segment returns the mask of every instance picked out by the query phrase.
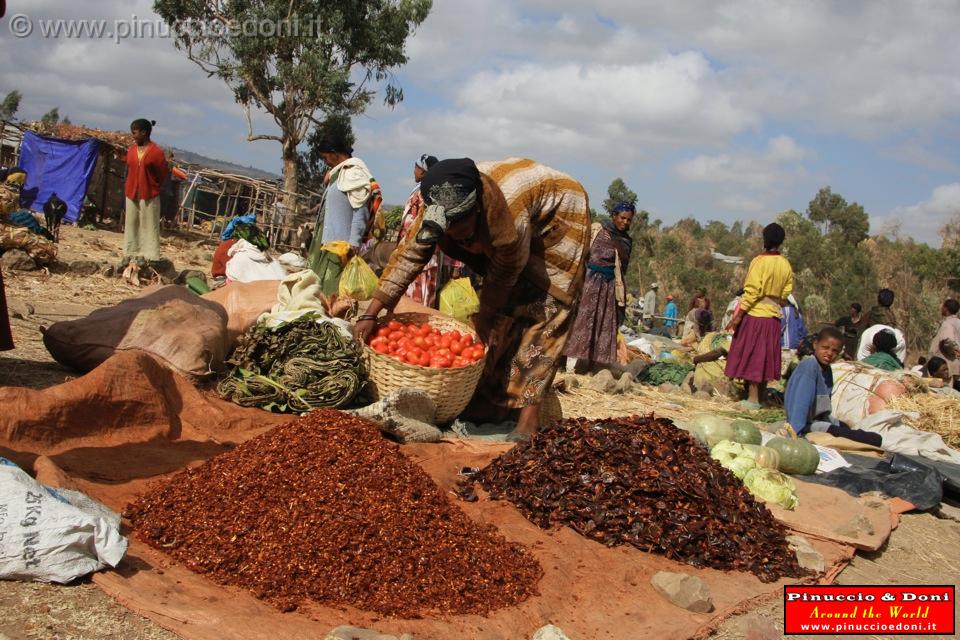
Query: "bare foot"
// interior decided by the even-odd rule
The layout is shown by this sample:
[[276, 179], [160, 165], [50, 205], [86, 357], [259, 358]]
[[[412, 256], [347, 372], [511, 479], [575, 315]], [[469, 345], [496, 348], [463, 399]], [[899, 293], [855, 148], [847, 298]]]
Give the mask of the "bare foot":
[[521, 409], [515, 431], [521, 434], [532, 435], [536, 434], [540, 425], [540, 413], [541, 403], [528, 406]]

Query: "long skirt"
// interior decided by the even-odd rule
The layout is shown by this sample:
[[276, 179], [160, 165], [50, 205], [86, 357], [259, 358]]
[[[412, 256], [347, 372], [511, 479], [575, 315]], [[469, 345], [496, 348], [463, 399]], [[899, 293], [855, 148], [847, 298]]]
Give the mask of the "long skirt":
[[595, 273], [587, 274], [575, 322], [563, 354], [568, 357], [606, 364], [617, 363], [617, 336], [620, 320], [616, 297], [614, 280], [606, 281], [602, 275]]
[[743, 319], [734, 337], [727, 359], [725, 373], [728, 378], [741, 379], [747, 382], [760, 384], [768, 381], [779, 380], [781, 376], [781, 324], [779, 318], [761, 318], [748, 315]]
[[541, 289], [521, 279], [516, 286], [506, 306], [496, 318], [483, 374], [471, 405], [491, 404], [502, 408], [517, 409], [539, 403], [552, 384], [562, 352], [573, 324], [576, 309], [557, 300]]
[[11, 350], [14, 348], [11, 327], [10, 327], [7, 307], [3, 282], [2, 273], [0, 273], [0, 351]]

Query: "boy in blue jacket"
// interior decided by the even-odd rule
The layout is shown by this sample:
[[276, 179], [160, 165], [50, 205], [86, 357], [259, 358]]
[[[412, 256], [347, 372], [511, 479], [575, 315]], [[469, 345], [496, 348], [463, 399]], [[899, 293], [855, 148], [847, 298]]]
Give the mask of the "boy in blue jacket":
[[831, 364], [839, 357], [843, 349], [843, 335], [836, 327], [828, 326], [820, 331], [813, 343], [814, 354], [803, 359], [792, 374], [787, 385], [784, 405], [788, 422], [799, 436], [809, 431], [823, 432], [879, 447], [882, 442], [881, 436], [875, 433], [853, 429], [832, 416], [831, 398], [833, 383]]

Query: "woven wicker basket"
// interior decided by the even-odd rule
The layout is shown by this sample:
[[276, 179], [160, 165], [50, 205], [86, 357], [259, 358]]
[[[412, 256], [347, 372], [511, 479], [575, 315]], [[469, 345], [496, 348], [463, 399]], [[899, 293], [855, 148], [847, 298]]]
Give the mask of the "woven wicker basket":
[[[367, 359], [371, 394], [375, 401], [398, 389], [419, 389], [429, 394], [436, 404], [436, 423], [449, 422], [458, 416], [468, 404], [474, 393], [484, 368], [484, 359], [464, 367], [443, 369], [420, 366], [400, 362], [387, 355], [378, 353], [365, 344], [364, 353]], [[471, 327], [448, 316], [416, 313], [401, 313], [389, 318], [404, 323], [428, 323], [442, 332], [456, 330], [463, 334], [470, 334], [476, 339], [477, 335]]]

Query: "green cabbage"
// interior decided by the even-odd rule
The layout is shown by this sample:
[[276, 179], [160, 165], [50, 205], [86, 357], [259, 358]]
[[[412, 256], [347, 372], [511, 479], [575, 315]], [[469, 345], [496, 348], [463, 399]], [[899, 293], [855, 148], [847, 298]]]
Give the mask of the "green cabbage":
[[723, 467], [728, 469], [736, 475], [739, 479], [743, 479], [747, 472], [756, 467], [753, 457], [749, 455], [741, 444], [728, 440], [724, 440], [715, 445], [711, 451], [711, 457], [718, 461]]
[[775, 470], [757, 467], [747, 472], [743, 479], [745, 485], [754, 496], [764, 501], [776, 504], [786, 509], [791, 510], [795, 509], [799, 502], [795, 492], [795, 484], [791, 478]]

